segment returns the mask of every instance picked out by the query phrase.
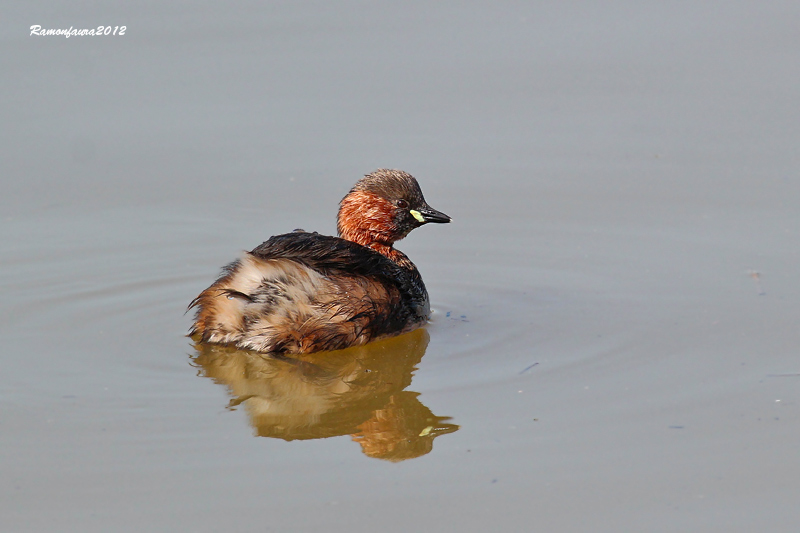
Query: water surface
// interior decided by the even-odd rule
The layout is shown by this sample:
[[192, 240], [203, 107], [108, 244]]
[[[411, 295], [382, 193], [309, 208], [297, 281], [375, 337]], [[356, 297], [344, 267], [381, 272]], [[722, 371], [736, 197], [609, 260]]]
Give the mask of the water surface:
[[[791, 3], [706, 2], [671, 6], [652, 3], [546, 5], [410, 4], [394, 7], [347, 2], [298, 6], [132, 6], [95, 3], [59, 7], [30, 1], [10, 9], [1, 25], [14, 54], [5, 54], [0, 207], [3, 373], [0, 395], [0, 529], [11, 531], [269, 530], [754, 531], [795, 531], [798, 525], [800, 426], [798, 231], [798, 7]], [[425, 330], [326, 358], [286, 360], [196, 345], [184, 336], [191, 321], [185, 306], [241, 251], [296, 227], [332, 234], [338, 201], [360, 176], [379, 167], [403, 168], [418, 177], [429, 204], [453, 216], [453, 224], [421, 228], [396, 245], [419, 266], [431, 296], [434, 315]], [[101, 23], [128, 25], [126, 38], [29, 38], [27, 27], [92, 27]]]

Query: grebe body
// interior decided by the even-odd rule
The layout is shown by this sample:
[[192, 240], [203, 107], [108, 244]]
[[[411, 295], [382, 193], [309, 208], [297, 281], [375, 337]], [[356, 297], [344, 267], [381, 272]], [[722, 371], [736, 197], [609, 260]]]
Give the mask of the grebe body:
[[416, 179], [402, 171], [381, 169], [362, 178], [341, 201], [337, 225], [339, 237], [326, 236], [301, 230], [273, 237], [225, 267], [219, 279], [195, 299], [189, 306], [198, 310], [190, 334], [207, 343], [233, 344], [238, 347], [263, 352], [304, 353], [341, 349], [409, 331], [425, 323], [430, 313], [428, 294], [418, 270], [407, 256], [393, 247], [394, 242], [403, 238], [412, 230], [429, 222], [448, 223], [451, 218], [426, 204]]

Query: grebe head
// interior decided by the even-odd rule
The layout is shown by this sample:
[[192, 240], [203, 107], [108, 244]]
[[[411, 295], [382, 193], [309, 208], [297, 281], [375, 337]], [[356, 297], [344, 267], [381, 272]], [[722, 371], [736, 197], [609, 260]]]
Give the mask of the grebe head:
[[394, 242], [403, 238], [412, 230], [427, 223], [447, 223], [452, 220], [449, 216], [430, 207], [426, 202], [416, 179], [408, 173], [399, 170], [379, 169], [358, 181], [340, 203], [337, 227], [340, 237], [367, 246], [391, 246]]

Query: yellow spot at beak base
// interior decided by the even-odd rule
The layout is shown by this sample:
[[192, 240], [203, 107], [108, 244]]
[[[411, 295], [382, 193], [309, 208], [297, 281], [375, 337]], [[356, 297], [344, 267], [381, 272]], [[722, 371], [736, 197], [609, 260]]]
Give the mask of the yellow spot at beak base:
[[423, 437], [427, 436], [431, 434], [435, 428], [433, 426], [429, 426], [425, 428], [424, 428], [419, 435], [419, 437]]
[[421, 223], [425, 223], [426, 221], [422, 214], [419, 212], [415, 210], [410, 210], [409, 212], [417, 221]]

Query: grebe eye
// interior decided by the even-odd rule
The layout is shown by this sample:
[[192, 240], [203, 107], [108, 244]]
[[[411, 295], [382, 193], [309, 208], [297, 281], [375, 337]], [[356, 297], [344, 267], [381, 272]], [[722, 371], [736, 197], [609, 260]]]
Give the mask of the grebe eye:
[[402, 208], [400, 209], [405, 209], [409, 207], [409, 203], [405, 200], [403, 199], [401, 199], [397, 201], [397, 207]]

